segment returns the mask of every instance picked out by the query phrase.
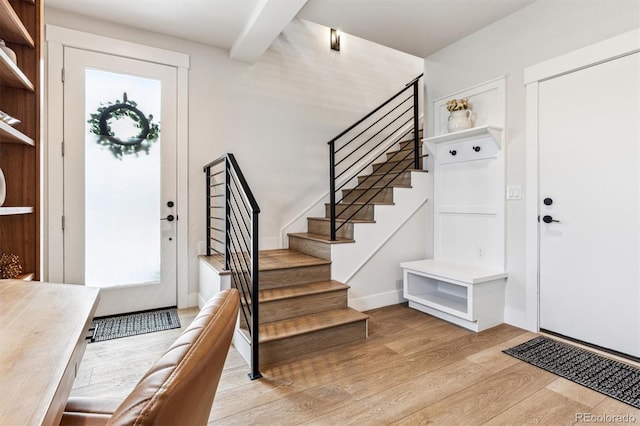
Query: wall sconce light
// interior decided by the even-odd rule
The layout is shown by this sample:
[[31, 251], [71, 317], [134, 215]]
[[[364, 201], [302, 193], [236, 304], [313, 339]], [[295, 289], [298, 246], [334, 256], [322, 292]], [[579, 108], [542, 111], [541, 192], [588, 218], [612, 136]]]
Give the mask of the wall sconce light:
[[331, 49], [339, 52], [340, 50], [340, 31], [332, 28], [330, 30], [330, 47]]

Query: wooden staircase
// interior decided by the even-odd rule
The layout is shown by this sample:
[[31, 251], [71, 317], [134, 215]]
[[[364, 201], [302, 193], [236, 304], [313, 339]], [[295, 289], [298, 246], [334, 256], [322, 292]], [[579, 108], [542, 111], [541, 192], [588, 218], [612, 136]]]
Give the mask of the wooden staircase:
[[[414, 160], [411, 154], [409, 158], [398, 161], [396, 159], [405, 157], [405, 155], [413, 152], [413, 139], [399, 142], [399, 148], [388, 152], [386, 161], [372, 165], [372, 173], [358, 176], [355, 188], [343, 189], [343, 200], [336, 205], [337, 224], [341, 224], [345, 222], [339, 218], [355, 215], [337, 231], [336, 241], [330, 241], [330, 204], [325, 204], [325, 217], [307, 217], [307, 233], [288, 233], [289, 248], [307, 254], [329, 260], [331, 259], [331, 245], [349, 243], [354, 242], [354, 225], [360, 223], [375, 223], [375, 205], [393, 205], [394, 188], [411, 188], [411, 173], [416, 171], [412, 166]], [[404, 171], [394, 171], [404, 169], [410, 167]], [[422, 167], [422, 159], [420, 165]]]
[[367, 337], [367, 316], [348, 307], [348, 286], [340, 282], [331, 280], [331, 262], [327, 260], [289, 249], [260, 251], [260, 272], [259, 276], [260, 356], [261, 365], [273, 364], [296, 356]]
[[[337, 206], [338, 215], [343, 211], [348, 212], [347, 216], [362, 207], [358, 213], [337, 232], [338, 241], [330, 241], [329, 205], [325, 217], [308, 217], [308, 232], [288, 234], [289, 249], [260, 251], [259, 263], [260, 366], [282, 362], [297, 356], [360, 339], [366, 338], [368, 333], [368, 316], [348, 307], [348, 285], [331, 279], [331, 245], [336, 244], [353, 243], [354, 225], [360, 223], [375, 223], [375, 205], [393, 205], [393, 187], [411, 188], [411, 168], [405, 171], [386, 174], [395, 164], [402, 169], [413, 164], [413, 158], [399, 162], [391, 160], [395, 151], [387, 153], [387, 161], [373, 165], [373, 173], [359, 176], [357, 186], [343, 191], [344, 200]], [[413, 151], [413, 140], [399, 143], [400, 156]], [[362, 195], [361, 200], [367, 200], [385, 184], [390, 185], [366, 203], [347, 204]]]

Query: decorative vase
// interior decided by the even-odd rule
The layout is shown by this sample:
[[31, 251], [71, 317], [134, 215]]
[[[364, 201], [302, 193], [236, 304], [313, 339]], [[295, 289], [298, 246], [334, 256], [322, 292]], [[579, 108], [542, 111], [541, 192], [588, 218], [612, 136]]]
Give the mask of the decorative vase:
[[472, 111], [468, 109], [463, 110], [451, 111], [447, 124], [448, 132], [452, 132], [471, 128], [472, 126], [471, 121]]
[[6, 198], [6, 183], [4, 175], [2, 171], [2, 169], [0, 169], [0, 205], [1, 207], [4, 203]]

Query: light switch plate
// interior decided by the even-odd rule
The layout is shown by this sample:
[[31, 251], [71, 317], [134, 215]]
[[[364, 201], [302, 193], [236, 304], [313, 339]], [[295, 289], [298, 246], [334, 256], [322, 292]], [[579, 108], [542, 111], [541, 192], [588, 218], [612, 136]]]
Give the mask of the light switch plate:
[[520, 185], [511, 185], [507, 186], [507, 195], [506, 199], [509, 200], [522, 200], [522, 190]]

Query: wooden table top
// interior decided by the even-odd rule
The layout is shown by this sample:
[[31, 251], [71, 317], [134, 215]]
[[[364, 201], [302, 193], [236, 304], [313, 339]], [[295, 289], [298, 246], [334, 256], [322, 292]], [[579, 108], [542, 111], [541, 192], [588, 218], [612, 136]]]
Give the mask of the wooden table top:
[[56, 424], [74, 381], [69, 384], [68, 369], [74, 369], [72, 378], [75, 378], [75, 361], [77, 347], [84, 349], [84, 338], [96, 308], [99, 297], [98, 289], [83, 286], [14, 280], [0, 280], [0, 425]]

